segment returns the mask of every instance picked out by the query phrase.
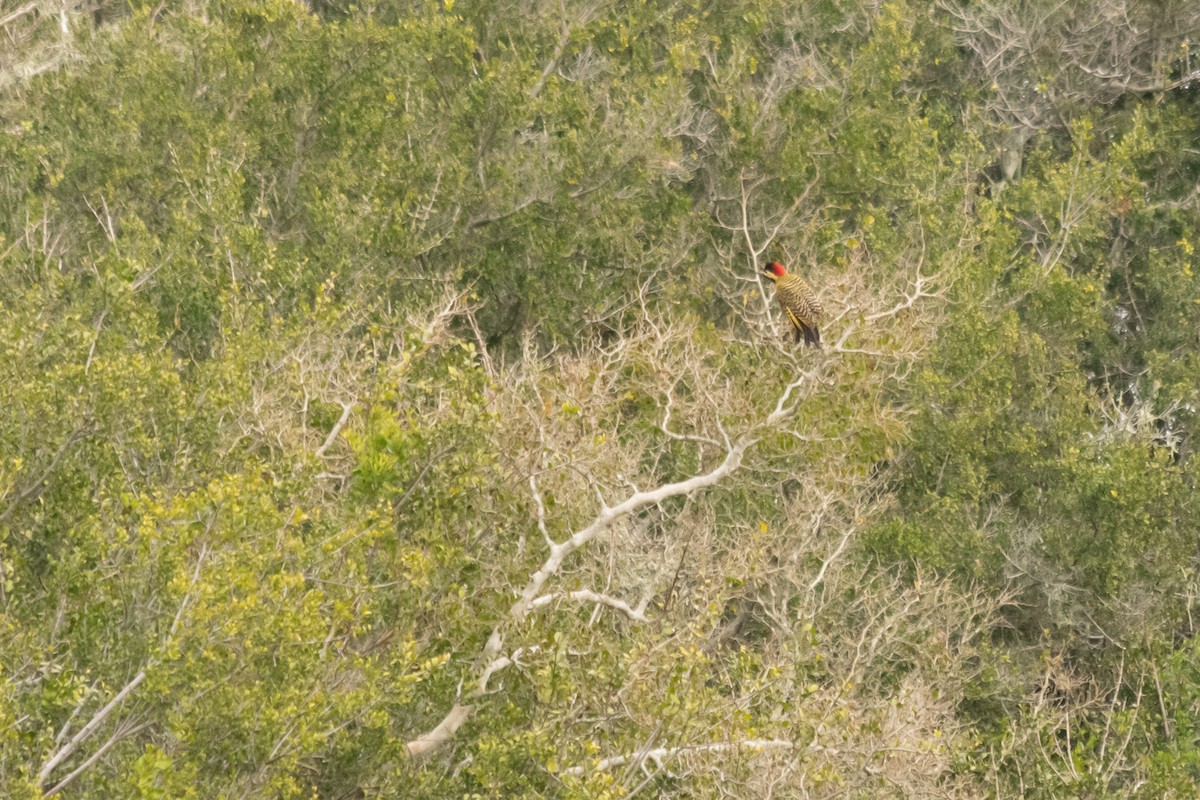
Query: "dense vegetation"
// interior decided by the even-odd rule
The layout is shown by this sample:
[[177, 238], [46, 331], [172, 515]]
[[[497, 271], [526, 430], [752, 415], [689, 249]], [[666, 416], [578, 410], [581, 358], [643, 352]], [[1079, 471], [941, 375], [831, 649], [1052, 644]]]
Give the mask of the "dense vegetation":
[[[1200, 501], [1194, 443], [1200, 432], [1200, 7], [1192, 0], [888, 0], [731, 0], [727, 2], [291, 2], [16, 2], [0, 13], [0, 772], [0, 795], [85, 798], [1192, 797], [1200, 777]], [[823, 350], [793, 348], [758, 268], [772, 257], [807, 277], [826, 307]]]

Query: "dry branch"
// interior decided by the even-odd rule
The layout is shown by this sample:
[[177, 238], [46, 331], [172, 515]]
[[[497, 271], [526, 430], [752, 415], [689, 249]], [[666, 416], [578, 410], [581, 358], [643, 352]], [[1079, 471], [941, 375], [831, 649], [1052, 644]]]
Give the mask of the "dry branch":
[[751, 739], [740, 741], [707, 743], [703, 744], [656, 748], [639, 752], [632, 755], [619, 755], [599, 760], [592, 767], [574, 766], [563, 771], [563, 775], [580, 776], [590, 771], [602, 771], [630, 764], [640, 765], [646, 761], [659, 762], [682, 755], [693, 753], [721, 753], [746, 750], [756, 751], [769, 750], [793, 750], [802, 749], [815, 752], [826, 752], [837, 753], [818, 745], [803, 746], [787, 740], [775, 739], [757, 740]]
[[94, 715], [90, 721], [68, 742], [49, 758], [38, 773], [38, 783], [43, 784], [54, 769], [66, 759], [85, 741], [93, 735], [109, 714], [127, 698], [146, 678], [146, 671], [142, 670], [122, 688], [114, 698]]
[[545, 594], [534, 599], [529, 606], [530, 610], [535, 610], [549, 605], [557, 600], [580, 601], [589, 602], [608, 607], [621, 612], [631, 619], [640, 622], [649, 622], [644, 612], [648, 601], [647, 597], [636, 609], [623, 600], [589, 590], [576, 590], [576, 591]]

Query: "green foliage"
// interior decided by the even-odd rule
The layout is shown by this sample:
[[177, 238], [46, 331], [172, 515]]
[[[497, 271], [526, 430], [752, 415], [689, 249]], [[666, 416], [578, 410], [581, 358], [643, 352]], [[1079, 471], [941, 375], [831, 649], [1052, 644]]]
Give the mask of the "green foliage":
[[[1196, 93], [1190, 78], [1200, 18], [1185, 2], [1107, 15], [1102, 4], [778, 1], [606, 4], [203, 0], [6, 11], [0, 71], [0, 655], [0, 795], [165, 798], [796, 796], [1188, 796], [1200, 778], [1195, 631], [1200, 280]], [[771, 257], [807, 276], [826, 305], [825, 351], [784, 350], [757, 263]], [[712, 485], [613, 512], [637, 492], [720, 472]], [[469, 706], [446, 745], [418, 759], [422, 736]]]

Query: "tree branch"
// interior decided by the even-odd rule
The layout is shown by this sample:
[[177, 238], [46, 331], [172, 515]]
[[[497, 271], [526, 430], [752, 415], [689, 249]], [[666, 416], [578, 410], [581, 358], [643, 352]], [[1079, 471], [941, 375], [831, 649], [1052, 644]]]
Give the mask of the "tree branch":
[[600, 593], [585, 589], [567, 592], [558, 592], [542, 595], [534, 599], [529, 605], [529, 610], [535, 610], [548, 605], [557, 600], [566, 600], [592, 602], [620, 611], [633, 621], [644, 622], [649, 621], [644, 612], [645, 603], [636, 608], [631, 606], [625, 601]]
[[4, 27], [13, 21], [37, 9], [37, 2], [31, 2], [17, 9], [0, 19], [0, 27]]
[[[537, 518], [537, 527], [550, 550], [558, 546], [549, 535], [545, 522], [545, 508], [543, 499], [538, 486], [536, 472], [531, 472], [529, 482], [533, 499], [535, 503]], [[522, 535], [519, 552], [523, 552], [524, 546], [524, 539]]]
[[[664, 484], [650, 490], [636, 491], [615, 506], [609, 506], [600, 498], [601, 510], [586, 527], [579, 529], [566, 540], [556, 543], [547, 535], [550, 553], [539, 569], [534, 573], [507, 615], [512, 622], [523, 622], [531, 612], [548, 604], [558, 597], [596, 602], [618, 610], [635, 620], [644, 621], [644, 603], [635, 609], [622, 601], [588, 590], [542, 594], [545, 583], [558, 574], [567, 557], [582, 548], [620, 519], [673, 497], [686, 496], [714, 486], [739, 468], [746, 452], [758, 442], [757, 432], [780, 423], [795, 413], [796, 403], [788, 404], [793, 394], [811, 375], [803, 373], [786, 387], [773, 410], [763, 422], [753, 426], [729, 446], [725, 458], [709, 471], [681, 481]], [[458, 702], [439, 724], [427, 733], [408, 743], [409, 753], [415, 756], [428, 755], [447, 742], [470, 715], [472, 707]], [[499, 624], [491, 634], [483, 654], [484, 667], [477, 690], [471, 696], [476, 697], [486, 693], [486, 684], [491, 675], [511, 664], [513, 660], [499, 655], [504, 643]], [[531, 486], [536, 493], [536, 481]]]
[[315, 453], [316, 457], [320, 458], [324, 456], [325, 452], [331, 447], [337, 436], [348, 419], [354, 407], [353, 403], [341, 403], [343, 411], [339, 419], [335, 424], [322, 444]]
[[[515, 622], [523, 621], [533, 609], [551, 602], [554, 594], [543, 600], [538, 596], [546, 582], [557, 573], [568, 556], [584, 546], [618, 520], [641, 509], [672, 497], [689, 494], [712, 486], [739, 468], [746, 450], [758, 440], [746, 436], [730, 449], [725, 459], [714, 469], [686, 480], [663, 485], [652, 490], [636, 492], [613, 508], [606, 505], [588, 526], [578, 531], [565, 541], [552, 545], [550, 555], [533, 576], [517, 601], [510, 609], [509, 615]], [[456, 704], [442, 721], [430, 731], [406, 744], [410, 755], [417, 757], [429, 755], [448, 742], [470, 715], [473, 706]], [[504, 641], [498, 626], [489, 638], [483, 654], [487, 664], [481, 675], [479, 686], [471, 696], [476, 697], [486, 693], [486, 684], [491, 675], [511, 664], [511, 659], [498, 656]], [[589, 592], [587, 598], [600, 603], [599, 596]], [[631, 614], [638, 610], [629, 608]]]
[[673, 405], [673, 387], [666, 392], [666, 403], [663, 418], [659, 425], [659, 429], [667, 436], [678, 441], [688, 441], [703, 444], [707, 444], [720, 447], [720, 443], [709, 437], [698, 435], [676, 433], [669, 428]]
[[470, 705], [456, 704], [441, 722], [434, 728], [422, 736], [407, 743], [408, 753], [413, 757], [422, 757], [430, 755], [449, 741], [469, 716], [472, 709]]
[[118, 730], [99, 748], [86, 760], [54, 786], [45, 792], [44, 797], [48, 798], [58, 793], [94, 764], [116, 743], [150, 726], [150, 722], [144, 722], [133, 727]]
[[590, 767], [577, 766], [566, 769], [561, 774], [575, 776], [581, 776], [590, 771], [602, 771], [632, 763], [639, 765], [647, 760], [657, 762], [688, 753], [728, 752], [746, 749], [753, 750], [791, 750], [802, 749], [810, 751], [836, 753], [836, 751], [817, 745], [802, 746], [790, 741], [777, 739], [747, 740], [731, 742], [719, 742], [673, 747], [664, 747], [647, 750], [631, 755], [619, 755], [600, 760]]
[[37, 479], [19, 493], [0, 514], [0, 522], [5, 521], [16, 509], [23, 502], [39, 495], [44, 491], [46, 481], [65, 456], [70, 447], [91, 433], [86, 425], [76, 429], [60, 447], [51, 460], [50, 464], [44, 469]]
[[44, 784], [51, 772], [77, 749], [79, 745], [90, 737], [113, 710], [125, 700], [134, 689], [143, 682], [146, 677], [146, 671], [142, 670], [105, 706], [64, 746], [60, 749], [43, 765], [38, 775], [38, 785]]
[[660, 503], [668, 498], [689, 494], [712, 486], [736, 470], [740, 465], [745, 452], [756, 440], [744, 437], [730, 449], [725, 459], [711, 471], [682, 481], [662, 485], [652, 490], [637, 492], [616, 506], [604, 508], [591, 524], [575, 533], [568, 539], [552, 547], [549, 556], [538, 571], [534, 573], [518, 600], [509, 611], [513, 621], [522, 621], [531, 609], [531, 604], [541, 591], [547, 580], [558, 572], [564, 560], [618, 520], [643, 508]]

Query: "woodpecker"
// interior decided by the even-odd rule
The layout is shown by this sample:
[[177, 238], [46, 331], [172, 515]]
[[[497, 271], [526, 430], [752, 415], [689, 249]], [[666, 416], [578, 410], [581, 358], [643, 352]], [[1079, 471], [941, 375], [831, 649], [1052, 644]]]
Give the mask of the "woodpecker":
[[798, 276], [787, 272], [783, 265], [777, 262], [769, 262], [764, 268], [764, 272], [774, 282], [778, 301], [793, 329], [796, 343], [800, 342], [802, 338], [806, 343], [815, 347], [820, 347], [820, 337], [816, 321], [824, 312], [807, 283]]

